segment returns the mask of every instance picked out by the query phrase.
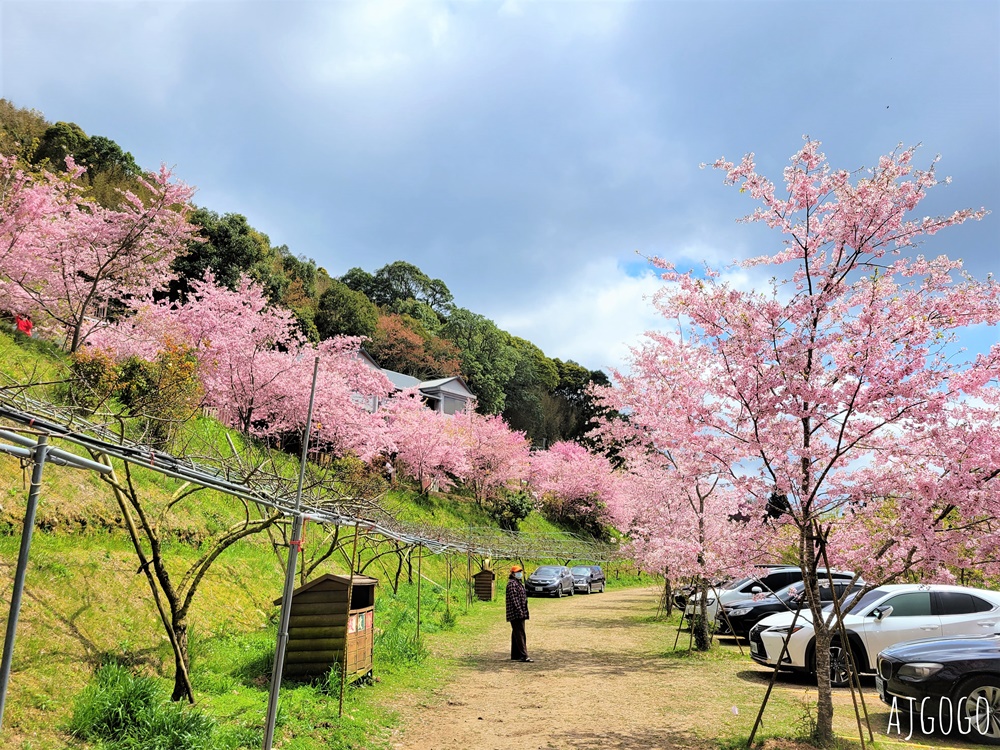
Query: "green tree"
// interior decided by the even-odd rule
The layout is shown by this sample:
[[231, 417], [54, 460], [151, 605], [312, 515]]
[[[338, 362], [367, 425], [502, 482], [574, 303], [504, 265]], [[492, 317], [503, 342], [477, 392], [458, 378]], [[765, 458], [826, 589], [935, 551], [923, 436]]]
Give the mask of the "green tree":
[[552, 360], [559, 374], [557, 385], [540, 399], [540, 407], [542, 414], [544, 445], [550, 445], [556, 442], [569, 440], [589, 444], [585, 434], [591, 429], [591, 420], [599, 411], [587, 391], [590, 384], [607, 385], [609, 380], [606, 374], [599, 370], [592, 371], [571, 360], [566, 361]]
[[512, 343], [517, 355], [515, 371], [505, 390], [505, 405], [503, 411], [504, 418], [512, 429], [524, 432], [533, 443], [538, 445], [551, 436], [547, 427], [543, 403], [547, 395], [559, 385], [558, 369], [554, 361], [550, 359], [536, 346], [527, 340], [517, 337], [511, 337]]
[[439, 316], [443, 318], [450, 308], [453, 298], [445, 283], [439, 279], [432, 279], [414, 265], [404, 261], [396, 261], [380, 268], [373, 275], [359, 268], [351, 269], [339, 279], [350, 288], [363, 293], [374, 303], [387, 310], [409, 314], [407, 311], [394, 309], [397, 303], [412, 300], [425, 304]]
[[439, 335], [444, 322], [437, 312], [426, 303], [413, 299], [406, 300], [398, 300], [390, 306], [390, 311], [394, 313], [408, 317], [420, 326], [420, 332], [425, 335]]
[[374, 302], [373, 294], [374, 284], [374, 276], [368, 272], [358, 267], [353, 267], [342, 276], [338, 280], [350, 289], [363, 294], [370, 300]]
[[171, 287], [172, 298], [185, 298], [188, 290], [186, 279], [203, 279], [206, 271], [211, 268], [218, 283], [234, 290], [241, 275], [248, 274], [267, 288], [271, 274], [268, 266], [270, 243], [267, 236], [254, 229], [243, 215], [230, 213], [222, 216], [208, 209], [198, 208], [191, 214], [190, 221], [201, 228], [200, 234], [203, 241], [190, 243], [187, 252], [175, 260], [173, 269], [179, 278]]
[[113, 140], [104, 136], [94, 135], [89, 138], [83, 149], [78, 156], [87, 166], [88, 173], [92, 179], [99, 173], [107, 173], [124, 179], [139, 175], [141, 170], [134, 160], [131, 153], [123, 151], [121, 147]]
[[337, 335], [364, 336], [370, 338], [375, 334], [379, 316], [378, 309], [362, 292], [354, 290], [338, 280], [332, 280], [327, 290], [320, 296], [315, 321], [320, 337], [324, 339]]
[[503, 411], [505, 404], [505, 391], [516, 370], [518, 354], [509, 334], [496, 326], [494, 322], [480, 315], [463, 308], [454, 308], [442, 329], [442, 336], [452, 342], [461, 352], [461, 371], [478, 400], [478, 412], [485, 414], [497, 414]]
[[33, 158], [34, 163], [56, 170], [66, 171], [65, 158], [70, 155], [80, 162], [88, 147], [89, 138], [78, 124], [64, 122], [58, 122], [47, 128], [42, 136]]
[[22, 163], [30, 162], [37, 149], [42, 137], [49, 126], [41, 112], [31, 109], [18, 108], [9, 100], [0, 98], [0, 153], [17, 156]]

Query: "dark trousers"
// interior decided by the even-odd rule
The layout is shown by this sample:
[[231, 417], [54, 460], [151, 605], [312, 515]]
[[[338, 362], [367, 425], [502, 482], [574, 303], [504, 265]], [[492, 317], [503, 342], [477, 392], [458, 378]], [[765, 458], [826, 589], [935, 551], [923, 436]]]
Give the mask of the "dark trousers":
[[528, 658], [526, 643], [525, 620], [512, 620], [510, 623], [512, 629], [511, 636], [511, 660], [523, 660]]

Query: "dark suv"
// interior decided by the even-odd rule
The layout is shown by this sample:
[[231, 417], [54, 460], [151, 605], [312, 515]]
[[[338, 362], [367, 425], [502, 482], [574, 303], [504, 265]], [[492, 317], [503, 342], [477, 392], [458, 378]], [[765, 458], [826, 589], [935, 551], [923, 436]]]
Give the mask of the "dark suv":
[[564, 594], [574, 595], [574, 578], [568, 567], [556, 565], [539, 566], [525, 581], [526, 594], [531, 595], [548, 595], [560, 597]]
[[601, 592], [605, 591], [605, 576], [600, 566], [593, 566], [582, 565], [572, 567], [571, 571], [574, 581], [574, 590], [578, 592], [584, 592], [588, 593]]
[[[737, 601], [741, 601], [759, 594], [767, 596], [803, 579], [801, 569], [795, 566], [766, 567], [759, 576], [742, 578], [725, 584], [722, 587], [708, 591], [706, 602], [706, 612], [709, 622], [713, 622], [721, 607]], [[699, 613], [700, 600], [695, 597], [689, 599], [685, 608], [684, 618], [689, 620]]]
[[[778, 612], [793, 611], [809, 606], [804, 595], [804, 585], [800, 580], [769, 596], [759, 595], [755, 598], [749, 597], [743, 600], [725, 604], [716, 617], [716, 632], [721, 635], [730, 635], [742, 638], [747, 638], [752, 627], [764, 617]], [[821, 602], [832, 603], [834, 591], [839, 600], [843, 598], [845, 591], [855, 593], [861, 590], [863, 582], [859, 581], [852, 586], [851, 582], [855, 577], [852, 572], [833, 571], [828, 574], [822, 570], [818, 572], [821, 578], [818, 583]], [[834, 579], [834, 587], [831, 591], [829, 580], [825, 580], [828, 575]]]

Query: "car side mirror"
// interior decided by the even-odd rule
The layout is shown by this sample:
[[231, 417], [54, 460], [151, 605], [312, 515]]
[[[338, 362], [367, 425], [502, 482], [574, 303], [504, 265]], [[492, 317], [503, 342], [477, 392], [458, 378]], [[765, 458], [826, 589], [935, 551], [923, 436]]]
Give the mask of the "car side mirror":
[[755, 586], [751, 588], [751, 593], [756, 594], [762, 593], [763, 589], [759, 586]]
[[890, 605], [883, 608], [878, 608], [872, 612], [877, 621], [880, 621], [891, 614], [894, 608]]

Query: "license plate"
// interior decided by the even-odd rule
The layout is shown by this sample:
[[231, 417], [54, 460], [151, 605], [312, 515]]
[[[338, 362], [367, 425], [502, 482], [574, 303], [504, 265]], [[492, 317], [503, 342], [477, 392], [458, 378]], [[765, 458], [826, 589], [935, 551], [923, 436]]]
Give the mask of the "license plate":
[[533, 590], [537, 592], [543, 590], [543, 587], [533, 587]]
[[885, 685], [884, 681], [880, 676], [876, 676], [875, 683], [876, 689], [881, 699], [885, 700]]
[[750, 645], [750, 650], [752, 654], [759, 654], [759, 647], [757, 643], [751, 640]]

